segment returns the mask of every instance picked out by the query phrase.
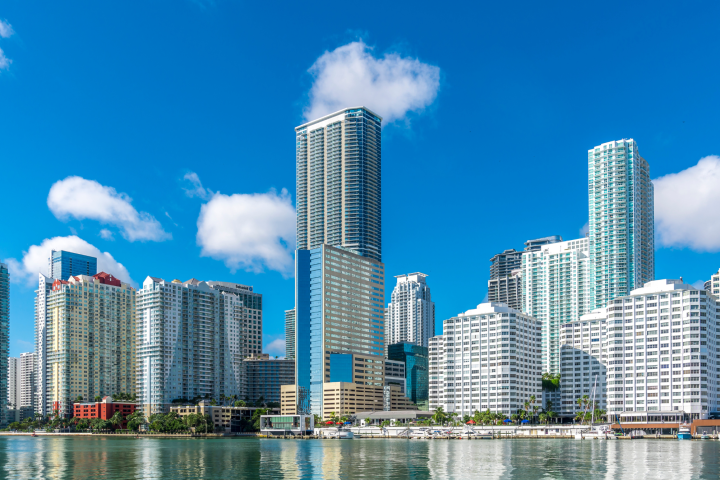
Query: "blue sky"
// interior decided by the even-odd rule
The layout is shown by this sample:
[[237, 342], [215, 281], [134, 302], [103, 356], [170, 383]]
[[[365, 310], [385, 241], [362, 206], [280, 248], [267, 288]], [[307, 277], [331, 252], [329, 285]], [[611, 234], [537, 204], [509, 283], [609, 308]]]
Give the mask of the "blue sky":
[[[634, 137], [654, 179], [662, 177], [662, 197], [657, 204], [656, 277], [703, 281], [720, 268], [720, 176], [719, 143], [720, 70], [717, 3], [616, 2], [420, 4], [416, 2], [317, 3], [156, 0], [148, 2], [53, 2], [6, 0], [0, 8], [0, 173], [3, 189], [0, 259], [13, 263], [11, 298], [11, 356], [33, 349], [33, 271], [46, 253], [36, 246], [83, 244], [107, 253], [104, 260], [140, 284], [148, 274], [165, 278], [223, 280], [253, 285], [265, 297], [265, 346], [284, 336], [283, 311], [294, 306], [293, 282], [287, 266], [294, 228], [292, 210], [295, 199], [294, 129], [307, 115], [341, 102], [364, 104], [390, 120], [383, 128], [383, 254], [391, 293], [393, 275], [416, 271], [428, 273], [439, 321], [478, 305], [486, 295], [490, 256], [507, 248], [520, 248], [526, 239], [555, 234], [574, 239], [587, 221], [587, 149], [609, 140]], [[370, 75], [349, 92], [340, 87], [356, 67]]]

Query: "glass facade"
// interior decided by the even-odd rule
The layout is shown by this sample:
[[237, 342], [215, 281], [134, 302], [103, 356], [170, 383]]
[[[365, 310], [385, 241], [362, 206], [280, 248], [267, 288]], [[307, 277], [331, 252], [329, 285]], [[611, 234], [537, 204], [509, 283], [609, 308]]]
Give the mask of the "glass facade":
[[384, 347], [384, 310], [383, 305], [384, 283], [384, 267], [381, 263], [365, 258], [345, 249], [323, 245], [313, 250], [296, 250], [296, 360], [298, 395], [298, 411], [304, 411], [300, 403], [302, 389], [308, 392], [309, 401], [306, 407], [314, 414], [322, 414], [323, 384], [331, 380], [331, 353], [370, 355], [382, 359]]
[[353, 354], [340, 354], [332, 353], [330, 356], [330, 382], [346, 382], [350, 383], [353, 382]]
[[49, 269], [50, 277], [63, 280], [68, 280], [71, 276], [82, 275], [94, 276], [97, 272], [97, 259], [94, 257], [66, 251], [56, 251], [52, 250]]
[[429, 408], [428, 401], [429, 390], [428, 389], [429, 374], [428, 365], [428, 348], [407, 342], [401, 342], [388, 346], [388, 359], [398, 361], [405, 363], [406, 389], [405, 387], [406, 396], [421, 409], [425, 409]]
[[5, 406], [8, 402], [8, 368], [9, 346], [9, 272], [8, 267], [4, 264], [0, 262], [0, 405], [4, 405], [0, 410], [0, 425], [4, 425], [8, 422], [7, 415], [7, 409]]

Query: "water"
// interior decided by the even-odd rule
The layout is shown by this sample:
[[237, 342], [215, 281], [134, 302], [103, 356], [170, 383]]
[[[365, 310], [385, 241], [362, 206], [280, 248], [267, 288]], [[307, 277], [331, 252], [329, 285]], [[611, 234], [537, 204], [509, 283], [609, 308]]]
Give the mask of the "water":
[[248, 479], [307, 478], [329, 479], [394, 478], [430, 479], [459, 478], [527, 479], [546, 478], [575, 479], [662, 478], [683, 479], [720, 478], [720, 441], [636, 440], [632, 441], [512, 440], [448, 441], [444, 440], [422, 441], [367, 439], [343, 440], [202, 439], [158, 439], [58, 437], [0, 437], [0, 479]]

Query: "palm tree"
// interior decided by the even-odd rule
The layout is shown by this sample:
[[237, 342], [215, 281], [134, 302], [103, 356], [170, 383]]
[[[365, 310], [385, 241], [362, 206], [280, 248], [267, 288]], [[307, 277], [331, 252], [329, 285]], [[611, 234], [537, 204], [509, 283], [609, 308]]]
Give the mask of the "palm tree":
[[548, 422], [548, 417], [547, 413], [541, 413], [539, 416], [539, 422], [542, 424], [547, 424]]
[[117, 427], [117, 426], [121, 425], [123, 421], [123, 417], [120, 411], [116, 411], [113, 415], [109, 420], [109, 422]]
[[530, 408], [530, 403], [529, 401], [525, 401], [523, 405], [526, 415], [528, 415]]
[[513, 414], [511, 415], [511, 419], [514, 423], [518, 423], [519, 417], [519, 415], [517, 414]]
[[442, 407], [438, 407], [432, 417], [432, 420], [437, 424], [443, 424], [445, 420], [446, 415]]
[[540, 408], [536, 405], [532, 407], [533, 413], [533, 421], [537, 415], [538, 409]]
[[370, 426], [371, 422], [371, 419], [369, 417], [364, 419], [365, 426]]

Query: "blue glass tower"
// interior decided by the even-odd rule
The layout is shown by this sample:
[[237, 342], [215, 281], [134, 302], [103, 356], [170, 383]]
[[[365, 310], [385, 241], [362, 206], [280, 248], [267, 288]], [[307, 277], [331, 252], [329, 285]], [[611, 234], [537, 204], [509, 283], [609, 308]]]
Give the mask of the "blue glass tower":
[[72, 252], [64, 251], [58, 251], [52, 250], [49, 262], [49, 269], [50, 277], [55, 279], [68, 280], [71, 276], [82, 275], [94, 276], [97, 272], [97, 258]]
[[9, 337], [9, 272], [8, 267], [4, 264], [0, 262], [0, 405], [3, 405], [0, 409], [0, 424], [5, 426], [8, 422], [7, 415], [8, 375]]
[[388, 359], [405, 362], [406, 388], [406, 396], [421, 409], [428, 410], [429, 391], [428, 348], [408, 342], [400, 342], [388, 346]]

